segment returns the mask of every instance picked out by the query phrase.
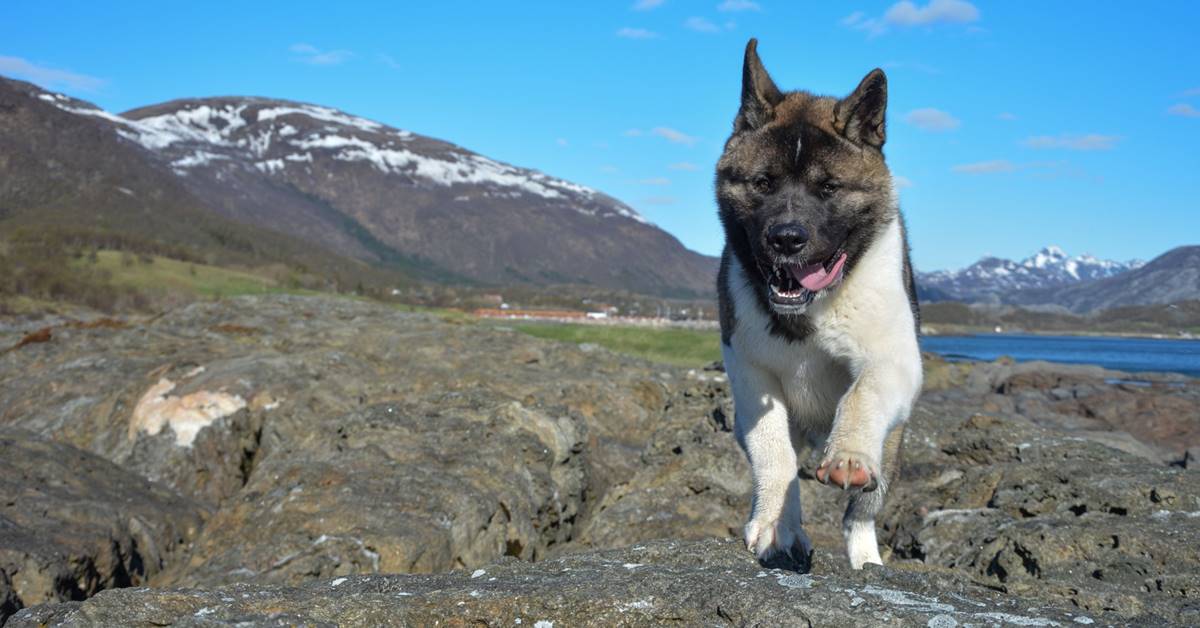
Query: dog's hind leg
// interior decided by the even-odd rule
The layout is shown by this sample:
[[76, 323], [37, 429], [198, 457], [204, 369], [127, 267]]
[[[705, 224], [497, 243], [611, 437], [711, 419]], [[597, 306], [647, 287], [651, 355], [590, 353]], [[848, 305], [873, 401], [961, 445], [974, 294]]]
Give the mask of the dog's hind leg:
[[899, 469], [901, 444], [904, 428], [903, 424], [892, 430], [885, 441], [883, 449], [882, 475], [873, 491], [855, 491], [851, 493], [848, 506], [843, 519], [842, 528], [850, 564], [853, 569], [861, 569], [865, 563], [882, 564], [876, 534], [876, 517], [882, 509], [889, 486], [896, 478]]

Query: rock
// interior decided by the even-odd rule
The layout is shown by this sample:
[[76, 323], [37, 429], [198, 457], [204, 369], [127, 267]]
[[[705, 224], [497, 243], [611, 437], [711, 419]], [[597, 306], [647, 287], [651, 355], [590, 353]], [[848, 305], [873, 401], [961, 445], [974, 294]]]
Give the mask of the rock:
[[999, 362], [973, 365], [964, 386], [974, 394], [987, 396], [993, 405], [991, 411], [1005, 411], [1029, 417], [1042, 425], [1091, 433], [1118, 431], [1128, 432], [1145, 446], [1136, 452], [1161, 462], [1177, 459], [1189, 446], [1200, 446], [1200, 380], [1176, 374], [1146, 373], [1131, 374], [1085, 365], [1056, 364], [1035, 361], [1007, 364]]
[[360, 573], [432, 572], [483, 564], [506, 554], [532, 561], [546, 556], [549, 548], [569, 541], [582, 503], [587, 473], [579, 455], [587, 431], [581, 420], [524, 407], [516, 401], [503, 404], [484, 394], [461, 394], [434, 404], [389, 404], [373, 406], [314, 425], [303, 447], [273, 451], [259, 463], [251, 480], [236, 498], [223, 505], [195, 544], [189, 561], [155, 581], [159, 584], [209, 585], [246, 580], [298, 584], [310, 578]]
[[349, 576], [286, 587], [245, 584], [210, 590], [121, 589], [104, 592], [84, 602], [22, 610], [9, 623], [10, 628], [41, 626], [169, 625], [414, 625], [593, 626], [678, 624], [683, 625], [772, 625], [795, 626], [907, 625], [936, 626], [979, 625], [1051, 626], [1056, 625], [1119, 625], [1121, 618], [1055, 605], [1034, 605], [925, 570], [873, 568], [854, 573], [823, 556], [819, 576], [763, 569], [736, 543], [710, 540], [697, 542], [652, 542], [620, 550], [582, 553], [532, 564], [509, 560], [468, 572], [434, 575]]
[[0, 623], [20, 606], [88, 597], [102, 589], [142, 585], [159, 573], [200, 530], [205, 512], [199, 505], [96, 456], [61, 443], [50, 442], [25, 432], [0, 428]]
[[[137, 498], [162, 529], [200, 529], [136, 581], [106, 579], [79, 598], [99, 588], [143, 584], [157, 588], [105, 591], [87, 600], [26, 609], [20, 621], [213, 621], [213, 617], [266, 623], [391, 621], [421, 624], [434, 617], [534, 619], [538, 611], [571, 624], [663, 620], [748, 622], [793, 617], [840, 623], [851, 616], [831, 614], [872, 586], [894, 601], [933, 596], [954, 609], [928, 616], [871, 606], [867, 621], [1002, 622], [968, 614], [972, 606], [943, 592], [979, 600], [989, 612], [1044, 617], [1030, 608], [1073, 608], [1099, 621], [1186, 625], [1199, 623], [1200, 495], [1193, 470], [1167, 465], [1155, 431], [1126, 431], [1105, 407], [1143, 408], [1159, 419], [1192, 402], [1195, 380], [1147, 375], [1150, 385], [1111, 384], [1113, 373], [1088, 367], [932, 363], [937, 382], [918, 402], [906, 433], [901, 476], [878, 523], [886, 570], [845, 573], [840, 523], [847, 495], [813, 481], [811, 455], [799, 469], [807, 529], [819, 553], [807, 583], [784, 600], [758, 585], [788, 577], [774, 572], [745, 584], [752, 561], [736, 544], [749, 509], [749, 469], [732, 436], [733, 412], [726, 376], [717, 369], [684, 370], [645, 362], [603, 350], [543, 341], [503, 328], [446, 321], [352, 300], [271, 296], [192, 304], [156, 318], [99, 326], [54, 325], [50, 340], [0, 354], [0, 427], [39, 447], [78, 448], [110, 460], [108, 468], [166, 492], [158, 501]], [[611, 560], [656, 566], [645, 574], [657, 597], [638, 597], [639, 570], [601, 571]], [[0, 569], [0, 609], [29, 604], [12, 592], [19, 581]], [[71, 556], [46, 552], [46, 572], [73, 573]], [[445, 573], [481, 569], [496, 581]], [[38, 485], [29, 477], [13, 476], [20, 491]], [[594, 577], [594, 584], [572, 579], [575, 568]], [[501, 609], [500, 591], [522, 602]], [[371, 575], [397, 572], [440, 574], [408, 577]], [[646, 599], [646, 609], [611, 610]], [[54, 509], [77, 500], [59, 493]], [[8, 336], [19, 340], [27, 331], [12, 325]], [[855, 590], [838, 597], [820, 586]], [[554, 590], [551, 573], [570, 586]], [[1172, 418], [1182, 430], [1192, 417]], [[731, 592], [745, 585], [745, 602]]]

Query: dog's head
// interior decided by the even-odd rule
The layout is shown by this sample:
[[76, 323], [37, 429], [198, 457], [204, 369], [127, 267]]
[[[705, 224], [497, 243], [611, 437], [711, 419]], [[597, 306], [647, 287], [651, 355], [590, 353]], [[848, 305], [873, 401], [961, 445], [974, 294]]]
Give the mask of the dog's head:
[[880, 231], [897, 213], [891, 178], [881, 151], [885, 140], [886, 78], [881, 69], [870, 72], [850, 95], [841, 99], [817, 96], [804, 92], [781, 93], [767, 73], [756, 52], [756, 40], [750, 39], [745, 52], [741, 106], [717, 169], [717, 198], [728, 244], [763, 297], [777, 315], [801, 314], [814, 301], [836, 289]]

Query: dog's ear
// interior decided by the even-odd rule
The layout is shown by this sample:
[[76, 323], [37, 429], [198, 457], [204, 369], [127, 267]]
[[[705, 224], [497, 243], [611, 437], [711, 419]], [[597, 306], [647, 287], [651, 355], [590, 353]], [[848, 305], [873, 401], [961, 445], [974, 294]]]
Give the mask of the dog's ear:
[[865, 143], [878, 149], [882, 147], [886, 139], [885, 124], [885, 113], [887, 102], [887, 80], [883, 71], [877, 68], [868, 73], [855, 90], [848, 96], [837, 103], [834, 110], [834, 127], [846, 138], [857, 143]]
[[764, 125], [773, 118], [775, 108], [783, 99], [783, 95], [769, 76], [756, 52], [757, 40], [752, 37], [747, 44], [744, 58], [741, 106], [734, 125], [736, 132], [756, 129]]

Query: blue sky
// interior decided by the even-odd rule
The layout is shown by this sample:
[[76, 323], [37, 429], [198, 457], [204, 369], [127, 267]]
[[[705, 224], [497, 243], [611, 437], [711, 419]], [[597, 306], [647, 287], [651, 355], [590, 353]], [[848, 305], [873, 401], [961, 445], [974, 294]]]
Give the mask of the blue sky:
[[3, 3], [0, 7], [0, 74], [22, 78], [89, 100], [114, 111], [190, 96], [263, 95], [328, 105], [604, 190], [630, 204], [695, 250], [717, 255], [722, 241], [712, 193], [712, 170], [737, 108], [742, 50], [748, 37], [759, 37], [761, 57], [781, 88], [845, 95], [871, 67], [884, 67], [890, 80], [888, 161], [904, 185], [900, 195], [910, 228], [915, 264], [921, 270], [961, 267], [986, 254], [1021, 259], [1047, 243], [1112, 259], [1150, 258], [1176, 245], [1200, 243], [1200, 47], [1195, 44], [1200, 3], [1010, 2], [923, 1], [860, 4], [771, 0], [629, 0], [624, 2], [244, 3], [105, 2]]

